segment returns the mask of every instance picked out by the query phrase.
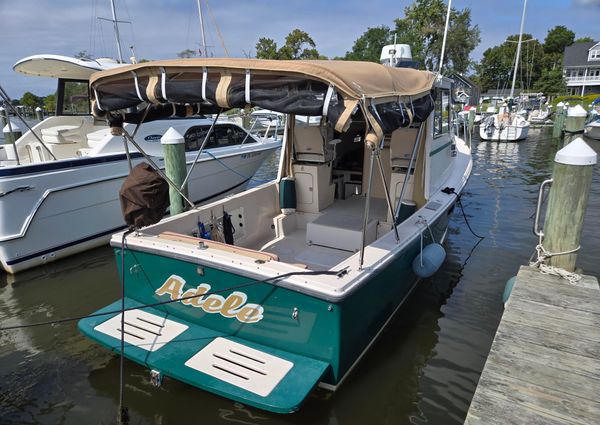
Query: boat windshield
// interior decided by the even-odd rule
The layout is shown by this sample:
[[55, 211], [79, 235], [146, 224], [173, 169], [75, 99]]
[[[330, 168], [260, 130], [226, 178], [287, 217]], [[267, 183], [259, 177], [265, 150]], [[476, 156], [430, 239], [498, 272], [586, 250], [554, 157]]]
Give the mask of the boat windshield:
[[88, 81], [82, 80], [59, 79], [57, 92], [56, 115], [90, 115], [90, 99], [88, 87]]

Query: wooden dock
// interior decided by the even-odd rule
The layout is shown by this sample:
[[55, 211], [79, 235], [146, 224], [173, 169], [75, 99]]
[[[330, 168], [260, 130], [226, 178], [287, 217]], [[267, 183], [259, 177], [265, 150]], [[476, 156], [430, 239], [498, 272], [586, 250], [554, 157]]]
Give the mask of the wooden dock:
[[467, 425], [522, 424], [600, 424], [600, 292], [596, 278], [587, 276], [574, 285], [556, 276], [546, 275], [530, 267], [521, 267], [516, 282], [499, 326], [465, 421]]

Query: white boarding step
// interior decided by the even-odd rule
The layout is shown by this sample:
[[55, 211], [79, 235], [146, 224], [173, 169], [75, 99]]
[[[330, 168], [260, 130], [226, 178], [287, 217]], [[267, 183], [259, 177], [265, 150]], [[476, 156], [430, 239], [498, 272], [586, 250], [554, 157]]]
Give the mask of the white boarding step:
[[267, 397], [292, 368], [294, 364], [289, 361], [224, 338], [218, 337], [187, 361], [184, 365], [263, 397]]

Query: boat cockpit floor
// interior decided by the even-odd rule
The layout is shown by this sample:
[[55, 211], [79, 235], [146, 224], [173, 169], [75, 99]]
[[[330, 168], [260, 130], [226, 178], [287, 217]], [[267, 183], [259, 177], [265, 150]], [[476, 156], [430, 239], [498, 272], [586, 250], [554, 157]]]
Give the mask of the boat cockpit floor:
[[[277, 255], [281, 261], [293, 264], [300, 264], [311, 270], [328, 270], [353, 255], [356, 251], [344, 250], [307, 243], [307, 229], [297, 229], [281, 239], [266, 244], [261, 250]], [[337, 200], [329, 207], [321, 212], [322, 214], [342, 216], [351, 216], [363, 217], [366, 197], [353, 197], [346, 200]], [[386, 204], [385, 200], [373, 198], [371, 200], [369, 218], [376, 220], [385, 221], [387, 217]]]

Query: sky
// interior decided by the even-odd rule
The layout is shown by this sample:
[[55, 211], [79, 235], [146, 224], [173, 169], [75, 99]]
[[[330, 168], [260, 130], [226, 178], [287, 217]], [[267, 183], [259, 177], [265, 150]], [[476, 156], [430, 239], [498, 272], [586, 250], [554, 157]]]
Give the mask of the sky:
[[[272, 38], [281, 46], [286, 35], [295, 28], [306, 31], [313, 39], [319, 52], [329, 57], [342, 56], [351, 49], [355, 40], [370, 27], [385, 25], [394, 28], [394, 19], [403, 17], [404, 8], [413, 0], [209, 0], [204, 12], [207, 39], [214, 56], [223, 56], [224, 52], [216, 30], [217, 26], [230, 56], [237, 57], [253, 56], [255, 43], [262, 37]], [[31, 55], [45, 53], [72, 56], [84, 50], [96, 57], [117, 57], [112, 23], [97, 18], [111, 18], [110, 0], [0, 0], [0, 84], [12, 98], [20, 98], [27, 90], [41, 97], [55, 92], [56, 82], [47, 78], [24, 76], [13, 71], [12, 66], [20, 59]], [[133, 45], [138, 59], [172, 59], [182, 50], [200, 48], [200, 34], [196, 0], [115, 0], [117, 19], [132, 22], [119, 24], [125, 59], [131, 56], [129, 46]], [[557, 25], [563, 25], [574, 31], [577, 37], [589, 36], [600, 41], [600, 0], [528, 0], [524, 31], [543, 41], [549, 29]], [[480, 27], [482, 41], [472, 53], [472, 60], [480, 60], [485, 49], [502, 43], [509, 34], [518, 34], [523, 4], [523, 0], [453, 0], [452, 6], [458, 9], [471, 8], [472, 21]]]

